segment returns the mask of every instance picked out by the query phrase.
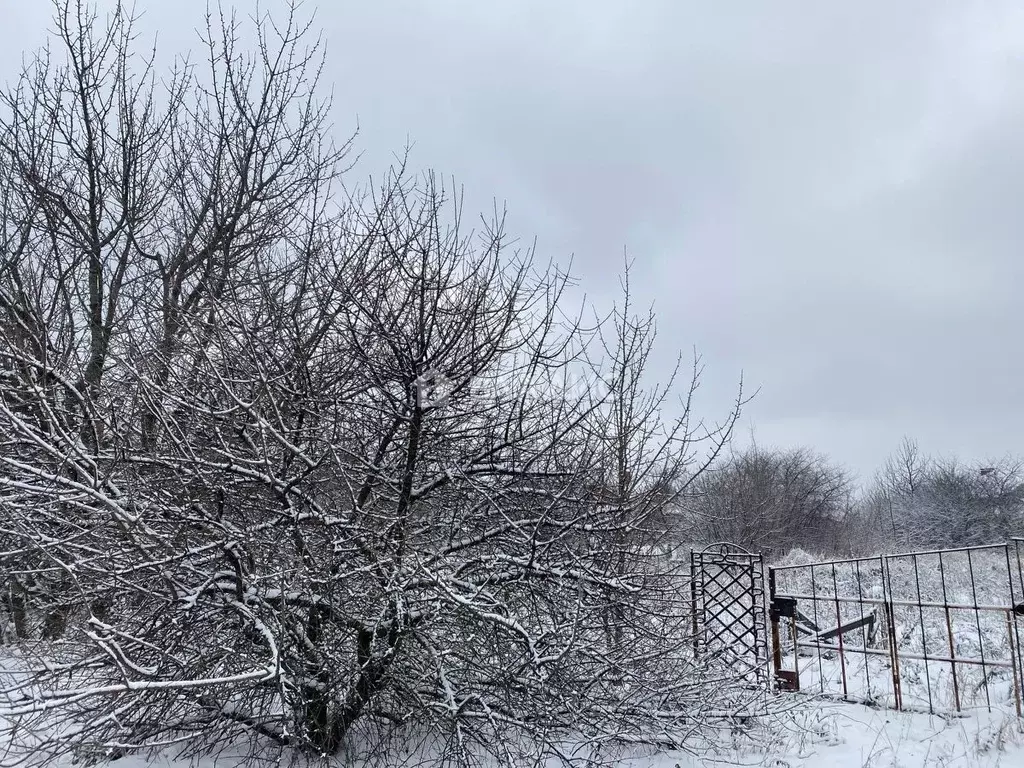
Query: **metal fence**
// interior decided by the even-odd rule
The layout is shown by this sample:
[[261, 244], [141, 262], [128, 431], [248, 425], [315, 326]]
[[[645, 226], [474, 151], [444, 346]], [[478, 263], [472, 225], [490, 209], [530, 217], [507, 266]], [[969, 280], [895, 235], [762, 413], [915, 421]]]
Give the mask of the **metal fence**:
[[918, 709], [936, 712], [979, 708], [1012, 708], [1021, 716], [1024, 684], [1024, 651], [1020, 642], [1024, 621], [1024, 539], [1015, 539], [1003, 544], [776, 566], [768, 569], [769, 612], [774, 674], [781, 690], [809, 690], [899, 709]]
[[694, 653], [696, 657], [715, 656], [726, 661], [738, 677], [757, 681], [763, 685], [768, 679], [763, 556], [733, 544], [719, 543], [691, 553], [691, 605], [693, 621]]

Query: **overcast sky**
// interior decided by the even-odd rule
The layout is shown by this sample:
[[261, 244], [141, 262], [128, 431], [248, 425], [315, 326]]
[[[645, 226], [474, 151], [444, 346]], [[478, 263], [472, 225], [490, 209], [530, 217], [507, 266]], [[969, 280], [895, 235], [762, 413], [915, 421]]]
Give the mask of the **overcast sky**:
[[[611, 300], [625, 250], [634, 260], [637, 298], [653, 303], [660, 319], [663, 360], [696, 346], [709, 366], [700, 411], [711, 419], [727, 410], [740, 374], [761, 392], [746, 410], [742, 429], [766, 445], [813, 446], [867, 479], [906, 434], [917, 438], [925, 451], [974, 459], [1024, 452], [1024, 301], [1024, 5], [1017, 0], [978, 2], [721, 2], [670, 0], [324, 0], [306, 3], [328, 40], [327, 84], [333, 86], [338, 137], [360, 124], [361, 176], [379, 172], [409, 139], [413, 165], [454, 175], [477, 208], [507, 201], [513, 231], [528, 242], [536, 236], [540, 256], [565, 263], [571, 256], [582, 285], [599, 304]], [[12, 81], [23, 50], [43, 43], [51, 14], [47, 0], [0, 0], [0, 79]], [[194, 47], [206, 0], [137, 0], [144, 36], [157, 32], [164, 53]]]

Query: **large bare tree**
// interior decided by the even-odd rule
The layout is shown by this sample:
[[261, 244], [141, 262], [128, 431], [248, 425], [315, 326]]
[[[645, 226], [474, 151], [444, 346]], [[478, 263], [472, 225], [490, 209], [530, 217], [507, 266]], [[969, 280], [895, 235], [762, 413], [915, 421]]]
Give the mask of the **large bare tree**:
[[562, 744], [641, 740], [682, 744], [715, 713], [742, 706], [742, 688], [705, 683], [709, 671], [692, 658], [679, 580], [650, 550], [675, 479], [699, 477], [701, 439], [713, 457], [728, 438], [735, 412], [716, 431], [691, 421], [691, 386], [672, 414], [662, 413], [673, 389], [644, 387], [654, 321], [620, 310], [600, 335], [584, 328], [565, 304], [566, 274], [510, 248], [500, 215], [469, 230], [454, 190], [399, 167], [380, 184], [349, 194], [336, 183], [348, 147], [327, 140], [326, 104], [317, 98], [318, 48], [294, 12], [280, 24], [255, 18], [255, 52], [241, 50], [237, 23], [227, 14], [208, 19], [205, 61], [157, 79], [148, 60], [134, 56], [131, 17], [120, 7], [102, 20], [81, 4], [62, 3], [56, 15], [61, 54], [39, 56], [5, 97], [0, 129], [3, 223], [0, 286], [0, 551], [19, 647], [1, 707], [17, 752], [43, 761], [71, 751], [102, 756], [179, 742], [197, 753], [241, 737], [324, 756], [370, 743], [394, 730], [421, 729], [443, 755], [462, 762], [489, 751], [518, 764], [528, 755], [572, 758]]

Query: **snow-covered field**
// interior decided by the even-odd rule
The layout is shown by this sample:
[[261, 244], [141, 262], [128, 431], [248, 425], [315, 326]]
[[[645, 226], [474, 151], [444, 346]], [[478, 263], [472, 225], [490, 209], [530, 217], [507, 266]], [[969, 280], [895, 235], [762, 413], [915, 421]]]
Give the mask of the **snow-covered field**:
[[915, 713], [887, 711], [856, 704], [821, 701], [809, 701], [794, 713], [785, 728], [772, 735], [767, 746], [753, 746], [737, 735], [735, 749], [715, 756], [698, 757], [682, 754], [663, 754], [620, 761], [620, 765], [636, 768], [696, 768], [703, 766], [764, 765], [773, 768], [915, 768], [921, 767], [966, 768], [1003, 766], [1007, 768], [1024, 765], [1024, 722], [1002, 713], [984, 713], [954, 718]]
[[[716, 754], [697, 756], [688, 753], [632, 749], [600, 755], [601, 765], [629, 768], [707, 768], [743, 765], [788, 768], [1007, 768], [1024, 765], [1024, 721], [1004, 713], [978, 713], [956, 717], [889, 711], [856, 704], [834, 702], [789, 694], [796, 706], [781, 728], [777, 722], [770, 730], [756, 727], [751, 731], [737, 731], [729, 736], [730, 747]], [[115, 768], [225, 768], [241, 764], [227, 749], [223, 755], [193, 763], [168, 757], [126, 756], [111, 764]], [[316, 762], [316, 768], [358, 768], [358, 764], [341, 758], [326, 764]], [[423, 755], [411, 754], [394, 765], [422, 766]], [[72, 768], [70, 760], [53, 768]]]

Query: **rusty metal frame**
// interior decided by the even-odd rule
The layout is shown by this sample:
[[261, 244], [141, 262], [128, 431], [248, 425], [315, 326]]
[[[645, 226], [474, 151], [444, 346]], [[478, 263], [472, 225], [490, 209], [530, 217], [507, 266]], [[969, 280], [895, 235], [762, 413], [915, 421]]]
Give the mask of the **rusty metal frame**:
[[[966, 667], [980, 668], [981, 680], [976, 692], [983, 690], [987, 709], [993, 708], [989, 679], [996, 670], [1009, 670], [1014, 710], [1021, 717], [1024, 694], [1024, 648], [1020, 639], [1024, 617], [1024, 539], [1012, 539], [1004, 544], [902, 553], [771, 567], [768, 571], [773, 673], [779, 690], [800, 690], [800, 651], [813, 652], [804, 667], [818, 663], [818, 692], [825, 693], [825, 674], [822, 667], [823, 653], [838, 660], [842, 698], [852, 698], [847, 676], [850, 654], [861, 655], [869, 693], [871, 689], [869, 657], [887, 657], [889, 688], [895, 709], [905, 709], [906, 680], [902, 678], [901, 663], [923, 662], [923, 681], [930, 713], [939, 709], [934, 689], [940, 669], [949, 669], [954, 710], [964, 709], [962, 676]], [[986, 646], [981, 616], [994, 613], [1006, 616], [1005, 654], [995, 655]], [[963, 558], [970, 599], [952, 599], [948, 592], [947, 566], [953, 557]], [[905, 648], [897, 634], [896, 609], [917, 622], [921, 636], [916, 648]], [[985, 601], [979, 594], [978, 559], [984, 555], [988, 574], [997, 573], [996, 583], [1004, 584], [1005, 595], [990, 594]], [[881, 625], [882, 647], [872, 647], [866, 636], [857, 639], [857, 631], [873, 625], [867, 618], [873, 614]], [[922, 561], [938, 566], [929, 574], [941, 587], [941, 594], [925, 596], [922, 586]], [[930, 646], [926, 624], [926, 615], [946, 630], [942, 647]], [[958, 652], [954, 629], [958, 616], [959, 637], [966, 635], [975, 654]], [[838, 576], [840, 569], [856, 587], [855, 594], [843, 593]], [[834, 629], [820, 631], [821, 613], [834, 617]], [[867, 572], [879, 583], [866, 595], [862, 575]], [[810, 585], [810, 589], [785, 589], [787, 579]], [[791, 651], [793, 667], [787, 670], [784, 660]], [[801, 607], [808, 613], [800, 627]]]

